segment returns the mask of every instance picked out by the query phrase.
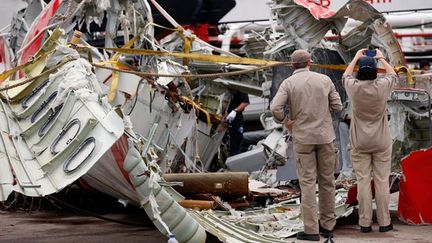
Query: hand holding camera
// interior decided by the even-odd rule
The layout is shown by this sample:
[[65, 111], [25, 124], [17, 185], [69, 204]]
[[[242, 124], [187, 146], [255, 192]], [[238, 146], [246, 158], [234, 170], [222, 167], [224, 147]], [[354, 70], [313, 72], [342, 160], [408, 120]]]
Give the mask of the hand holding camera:
[[379, 60], [384, 59], [385, 59], [385, 58], [382, 52], [378, 49], [376, 49], [376, 54], [375, 59]]

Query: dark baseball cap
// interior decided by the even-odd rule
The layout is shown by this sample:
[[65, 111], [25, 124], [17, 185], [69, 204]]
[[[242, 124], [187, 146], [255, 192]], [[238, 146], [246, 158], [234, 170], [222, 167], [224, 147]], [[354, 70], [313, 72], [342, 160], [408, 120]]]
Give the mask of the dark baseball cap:
[[358, 62], [359, 68], [361, 70], [375, 70], [377, 69], [377, 65], [376, 60], [372, 57], [366, 56], [364, 56], [360, 58]]

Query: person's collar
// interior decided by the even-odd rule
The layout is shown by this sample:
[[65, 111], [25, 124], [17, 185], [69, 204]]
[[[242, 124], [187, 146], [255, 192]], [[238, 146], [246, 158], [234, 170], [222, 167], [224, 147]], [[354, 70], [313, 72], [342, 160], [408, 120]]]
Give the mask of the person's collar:
[[293, 74], [299, 73], [300, 72], [309, 71], [309, 67], [304, 67], [306, 68], [301, 68], [294, 70]]

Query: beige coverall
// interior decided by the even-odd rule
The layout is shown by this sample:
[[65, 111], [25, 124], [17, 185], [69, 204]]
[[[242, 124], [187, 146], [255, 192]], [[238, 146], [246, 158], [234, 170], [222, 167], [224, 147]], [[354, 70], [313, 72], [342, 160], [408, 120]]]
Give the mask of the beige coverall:
[[[291, 117], [294, 121], [292, 134], [294, 139], [294, 149], [296, 160], [297, 173], [301, 189], [301, 205], [302, 217], [304, 224], [304, 232], [307, 234], [319, 234], [318, 215], [322, 227], [332, 231], [336, 223], [335, 216], [335, 195], [334, 172], [337, 160], [336, 149], [334, 144], [335, 136], [330, 111], [341, 111], [342, 107], [340, 97], [333, 84], [330, 78], [325, 75], [310, 71], [308, 68], [302, 68], [294, 71], [293, 75], [284, 81], [281, 85], [271, 104], [271, 110], [275, 119], [280, 122], [285, 119], [284, 109], [285, 105], [288, 105]], [[319, 195], [319, 215], [316, 198], [316, 181], [318, 175]]]
[[375, 194], [377, 209], [377, 218], [380, 226], [388, 226], [391, 222], [388, 206], [390, 194], [389, 189], [389, 179], [391, 164], [391, 155], [392, 141], [389, 128], [386, 109], [387, 105], [387, 100], [397, 80], [397, 76], [393, 74], [372, 80], [364, 81], [355, 79], [350, 74], [343, 77], [342, 81], [352, 105], [352, 117], [350, 129], [350, 139], [352, 163], [356, 174], [358, 190], [357, 198], [359, 202], [359, 225], [365, 227], [371, 226], [372, 222], [372, 203], [371, 180], [373, 175], [375, 190]]

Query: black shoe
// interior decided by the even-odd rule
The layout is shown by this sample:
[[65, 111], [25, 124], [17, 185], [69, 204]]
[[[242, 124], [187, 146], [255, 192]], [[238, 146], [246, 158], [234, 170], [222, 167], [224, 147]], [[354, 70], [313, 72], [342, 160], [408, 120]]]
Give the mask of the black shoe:
[[328, 230], [320, 226], [320, 235], [324, 237], [325, 238], [332, 238], [333, 236], [333, 232], [332, 230]]
[[319, 241], [320, 239], [320, 238], [319, 234], [307, 234], [303, 232], [298, 232], [296, 238], [296, 239], [300, 240], [311, 241]]
[[379, 228], [379, 232], [387, 232], [393, 230], [393, 226], [394, 225], [390, 224], [387, 226], [380, 226]]
[[360, 229], [362, 233], [367, 233], [372, 232], [372, 227], [370, 226], [366, 227], [360, 226]]

